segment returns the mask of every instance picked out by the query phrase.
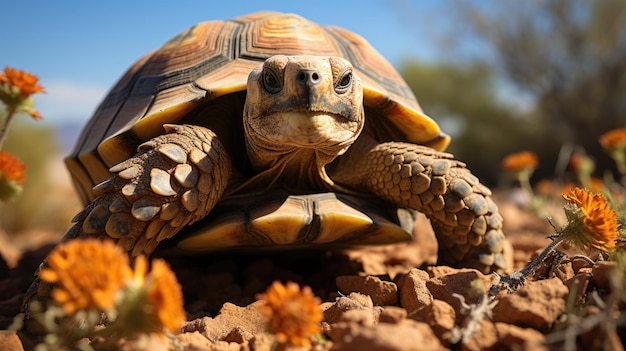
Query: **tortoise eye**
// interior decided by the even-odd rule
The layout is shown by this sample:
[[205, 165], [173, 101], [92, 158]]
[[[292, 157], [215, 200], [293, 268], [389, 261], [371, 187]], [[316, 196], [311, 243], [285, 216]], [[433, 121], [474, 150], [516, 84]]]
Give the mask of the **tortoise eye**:
[[281, 83], [275, 73], [269, 68], [265, 68], [262, 73], [262, 80], [264, 88], [271, 94], [275, 94], [281, 91], [282, 87]]
[[352, 79], [353, 75], [351, 70], [347, 70], [347, 71], [343, 73], [343, 74], [335, 85], [335, 90], [338, 94], [342, 94], [346, 92], [350, 88], [352, 81]]

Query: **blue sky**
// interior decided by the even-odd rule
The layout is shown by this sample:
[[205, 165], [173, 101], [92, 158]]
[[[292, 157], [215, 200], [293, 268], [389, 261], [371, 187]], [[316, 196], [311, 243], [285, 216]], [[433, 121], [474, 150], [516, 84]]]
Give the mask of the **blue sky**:
[[[170, 38], [197, 22], [219, 19], [226, 19], [261, 10], [271, 10], [283, 12], [294, 12], [322, 24], [338, 25], [358, 33], [367, 39], [396, 66], [405, 58], [432, 60], [438, 56], [434, 33], [445, 19], [446, 1], [372, 0], [344, 1], [339, 0], [281, 1], [200, 0], [154, 1], [143, 0], [129, 1], [43, 1], [21, 0], [5, 2], [2, 6], [2, 26], [5, 31], [0, 38], [0, 65], [23, 69], [38, 75], [48, 94], [36, 96], [37, 107], [45, 119], [45, 123], [86, 122], [108, 90], [134, 61], [149, 51], [159, 47]], [[407, 7], [410, 7], [412, 16], [407, 16]]]

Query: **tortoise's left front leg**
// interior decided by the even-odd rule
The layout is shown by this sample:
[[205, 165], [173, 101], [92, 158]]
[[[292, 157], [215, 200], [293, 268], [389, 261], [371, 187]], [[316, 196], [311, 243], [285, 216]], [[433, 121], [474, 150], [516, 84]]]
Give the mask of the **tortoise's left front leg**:
[[[139, 146], [137, 154], [110, 169], [113, 174], [109, 179], [94, 187], [95, 199], [74, 218], [74, 224], [63, 237], [62, 241], [90, 238], [113, 241], [132, 257], [142, 254], [150, 255], [160, 242], [175, 235], [184, 227], [206, 216], [220, 199], [227, 188], [233, 171], [229, 155], [216, 134], [209, 129], [193, 125], [165, 125], [166, 133], [155, 137]], [[53, 284], [42, 281], [39, 274], [48, 264], [44, 260], [36, 273], [34, 281], [24, 297], [22, 310], [27, 315], [26, 328], [35, 334], [41, 333], [38, 323], [31, 318], [30, 303], [36, 301], [45, 308], [52, 295]]]
[[503, 222], [496, 205], [491, 198], [491, 191], [486, 187], [466, 168], [464, 163], [453, 159], [451, 154], [440, 152], [430, 148], [413, 144], [397, 142], [387, 142], [375, 146], [356, 157], [350, 158], [353, 162], [347, 171], [344, 167], [337, 179], [344, 184], [357, 185], [401, 207], [416, 210], [425, 214], [431, 222], [439, 243], [439, 263], [457, 266], [469, 266], [487, 272], [507, 269], [503, 253], [504, 235], [502, 231]]

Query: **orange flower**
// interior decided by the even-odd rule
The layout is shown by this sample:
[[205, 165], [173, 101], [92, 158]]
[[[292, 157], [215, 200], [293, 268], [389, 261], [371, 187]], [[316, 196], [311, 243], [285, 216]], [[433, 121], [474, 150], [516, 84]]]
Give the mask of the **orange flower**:
[[33, 110], [28, 111], [28, 112], [31, 117], [36, 120], [43, 120], [43, 116], [38, 112], [39, 111]]
[[594, 160], [589, 157], [583, 154], [579, 153], [573, 153], [569, 161], [569, 167], [575, 172], [582, 172], [586, 174], [591, 174], [595, 167]]
[[20, 70], [11, 68], [6, 66], [4, 70], [5, 73], [0, 73], [0, 83], [5, 83], [18, 89], [20, 94], [23, 98], [27, 98], [31, 95], [35, 93], [45, 93], [44, 89], [38, 82], [38, 77], [25, 71]]
[[47, 266], [40, 272], [40, 276], [43, 281], [56, 284], [52, 294], [53, 299], [62, 306], [66, 314], [70, 315], [78, 310], [96, 308], [100, 310], [114, 308], [119, 290], [127, 284], [132, 275], [127, 256], [120, 248], [110, 241], [102, 241], [95, 239], [80, 240], [76, 239], [60, 244], [49, 256], [47, 260]]
[[541, 179], [536, 183], [534, 188], [537, 195], [548, 197], [553, 196], [558, 193], [556, 192], [554, 182], [548, 179]]
[[[592, 247], [606, 252], [610, 249], [614, 248], [618, 236], [617, 227], [617, 213], [611, 209], [609, 203], [603, 195], [599, 194], [592, 194], [586, 190], [578, 188], [572, 188], [568, 194], [563, 194], [563, 198], [570, 204], [570, 208], [566, 208], [566, 214], [570, 222], [569, 229], [564, 230], [565, 239], [571, 242], [572, 244], [581, 248]], [[582, 231], [577, 230], [578, 223], [582, 223]]]
[[516, 172], [528, 169], [533, 170], [537, 169], [539, 165], [539, 161], [537, 156], [533, 152], [527, 151], [522, 151], [522, 152], [511, 154], [505, 157], [502, 162], [502, 166], [505, 170], [509, 171]]
[[595, 177], [592, 177], [590, 180], [590, 189], [594, 192], [599, 193], [603, 191], [605, 187], [604, 182], [603, 180]]
[[26, 178], [25, 169], [26, 167], [17, 158], [6, 152], [0, 151], [0, 200], [8, 200], [17, 196], [22, 192], [24, 179]]
[[[186, 319], [183, 307], [183, 300], [181, 287], [169, 266], [163, 259], [154, 259], [152, 263], [151, 271], [148, 277], [147, 290], [148, 301], [152, 307], [152, 312], [157, 321], [161, 325], [168, 331], [172, 332], [178, 330]], [[137, 261], [141, 260], [145, 261], [144, 257], [140, 255], [136, 261], [136, 267], [138, 267]]]
[[22, 70], [13, 69], [7, 66], [2, 74], [0, 71], [0, 100], [6, 105], [9, 112], [9, 117], [15, 112], [24, 112], [30, 114], [33, 118], [38, 120], [43, 118], [39, 112], [34, 109], [34, 101], [31, 96], [33, 93], [45, 93], [44, 89], [38, 82], [38, 77]]
[[599, 141], [602, 147], [607, 150], [613, 150], [626, 147], [626, 128], [617, 128], [619, 129], [614, 129], [607, 132], [600, 136]]
[[261, 308], [262, 313], [267, 317], [270, 330], [276, 334], [277, 340], [281, 343], [287, 343], [292, 345], [309, 347], [312, 346], [308, 337], [317, 334], [321, 331], [319, 324], [322, 320], [323, 316], [320, 307], [320, 299], [314, 296], [310, 288], [306, 286], [301, 289], [297, 283], [289, 282], [284, 285], [276, 280], [267, 290], [264, 294], [259, 294], [256, 298], [267, 301]]
[[8, 153], [0, 150], [0, 180], [21, 182], [26, 179], [25, 166], [20, 160]]
[[122, 297], [118, 306], [119, 315], [112, 328], [127, 336], [133, 336], [144, 333], [168, 331], [172, 333], [181, 327], [186, 318], [183, 303], [182, 290], [174, 274], [163, 259], [153, 259], [151, 271], [147, 273], [148, 263], [146, 257], [141, 255], [136, 258], [132, 282], [122, 291]]

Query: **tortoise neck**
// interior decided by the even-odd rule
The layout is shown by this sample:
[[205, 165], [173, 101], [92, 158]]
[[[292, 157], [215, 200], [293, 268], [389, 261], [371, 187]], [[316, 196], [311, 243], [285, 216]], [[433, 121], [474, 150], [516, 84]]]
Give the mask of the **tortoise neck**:
[[254, 147], [248, 145], [248, 155], [252, 165], [256, 171], [256, 175], [252, 177], [248, 183], [253, 183], [261, 188], [282, 187], [296, 191], [327, 191], [333, 189], [334, 183], [329, 177], [326, 172], [325, 166], [333, 160], [338, 155], [329, 155], [320, 150], [301, 148], [294, 148], [293, 150], [285, 151], [269, 150], [265, 149], [261, 151], [258, 146]]

